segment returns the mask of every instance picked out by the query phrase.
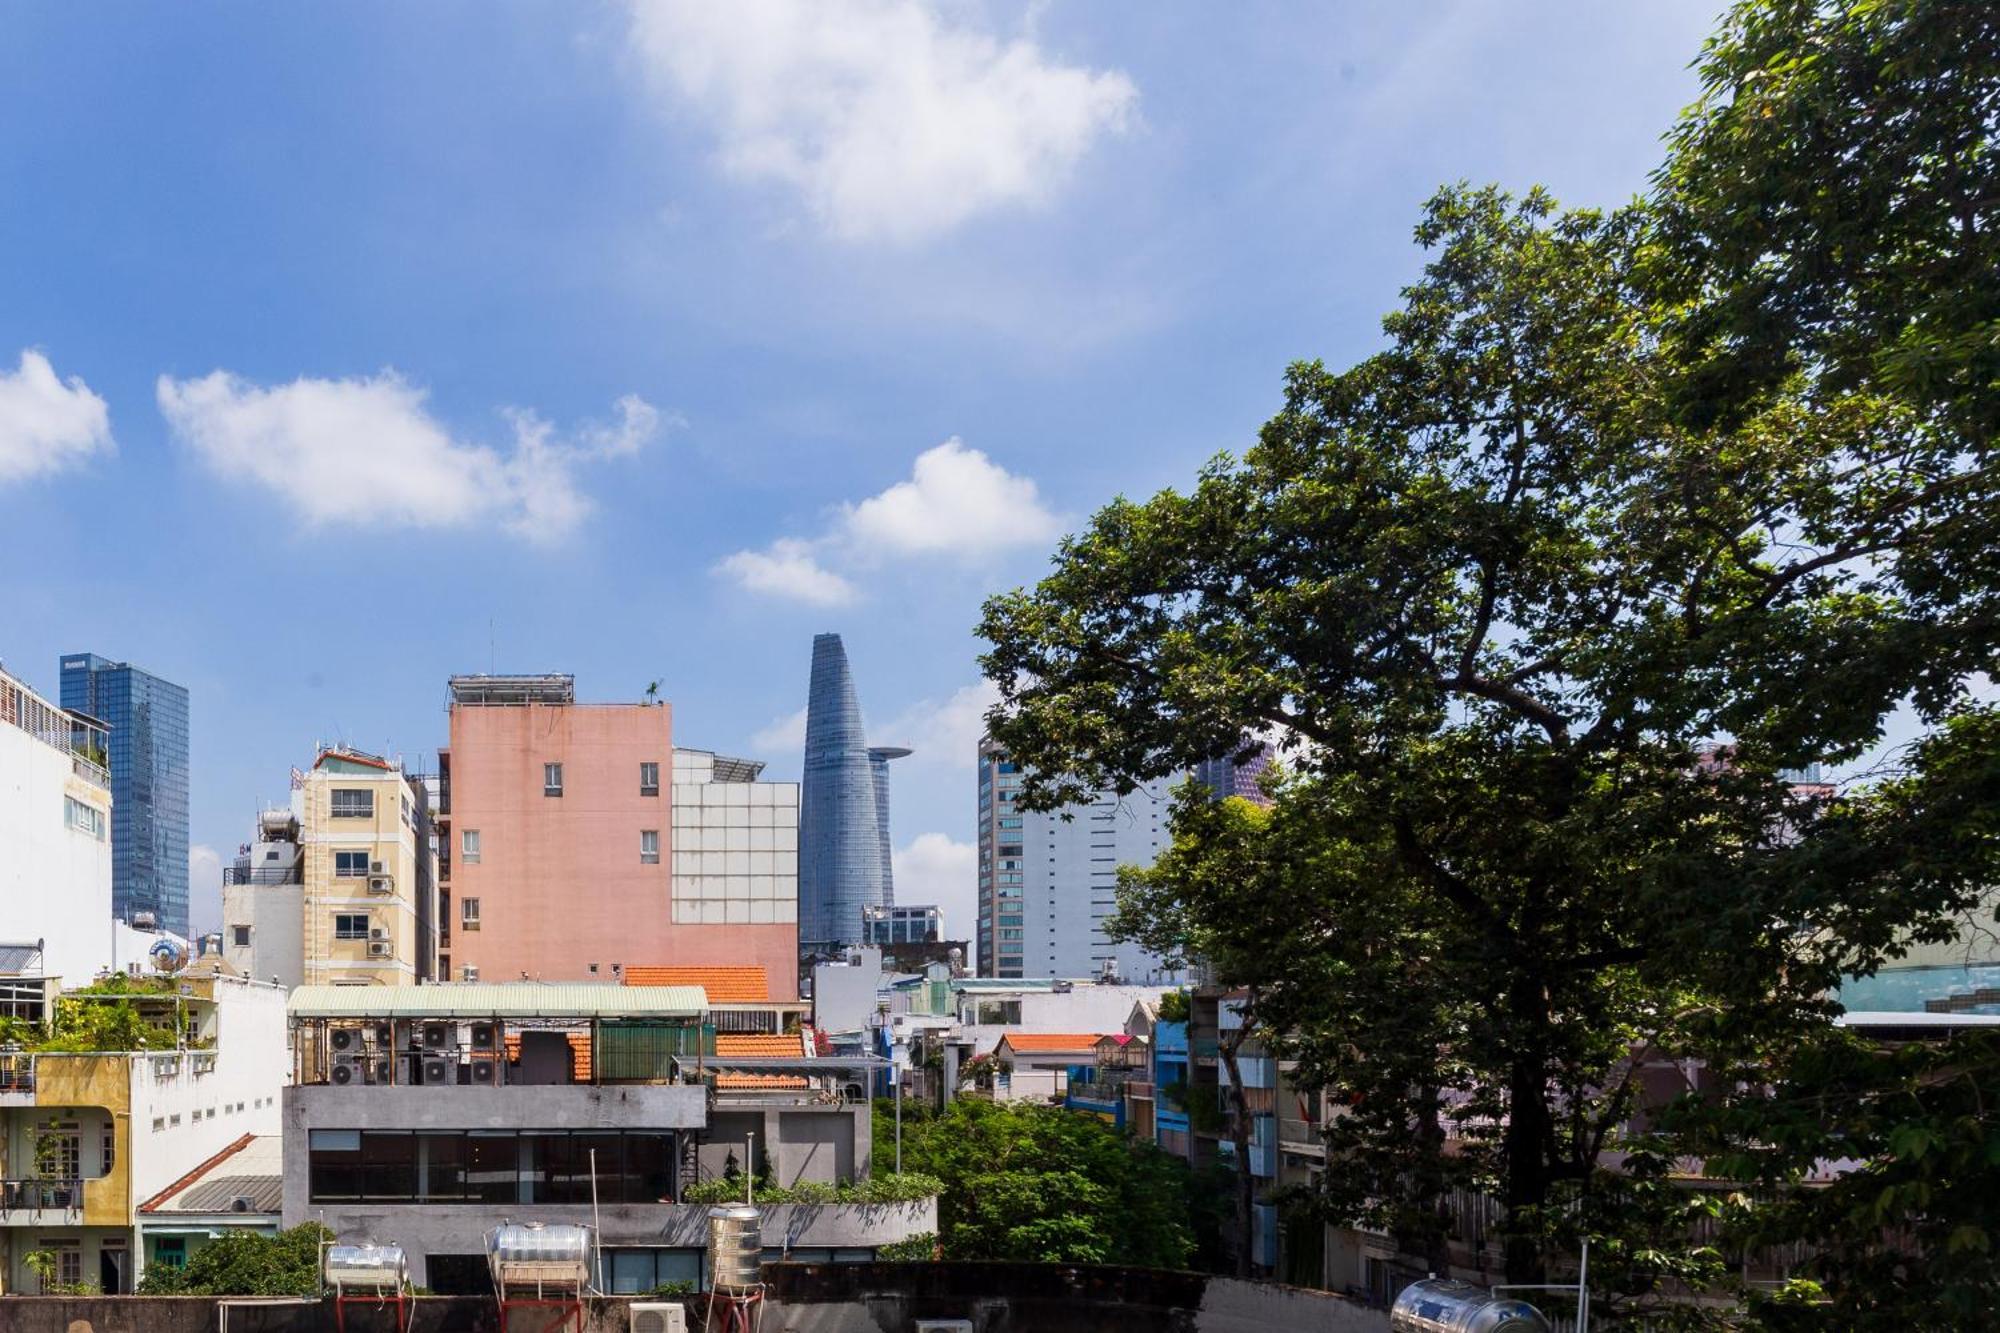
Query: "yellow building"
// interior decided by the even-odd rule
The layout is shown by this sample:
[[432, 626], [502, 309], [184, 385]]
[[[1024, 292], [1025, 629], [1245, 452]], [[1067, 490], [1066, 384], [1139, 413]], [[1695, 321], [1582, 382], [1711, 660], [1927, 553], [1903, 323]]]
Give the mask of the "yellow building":
[[310, 772], [295, 776], [291, 806], [260, 815], [256, 842], [247, 845], [224, 875], [224, 956], [245, 974], [293, 988], [302, 984], [411, 984], [436, 978], [435, 887], [431, 816], [425, 784], [386, 759], [346, 749], [322, 749]]

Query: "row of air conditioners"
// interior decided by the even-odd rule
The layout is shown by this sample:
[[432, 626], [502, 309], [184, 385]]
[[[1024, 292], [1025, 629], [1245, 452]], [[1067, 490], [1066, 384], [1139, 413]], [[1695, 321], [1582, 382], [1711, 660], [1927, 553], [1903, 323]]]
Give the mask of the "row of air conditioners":
[[400, 1057], [336, 1054], [329, 1070], [329, 1082], [337, 1086], [386, 1085], [396, 1082], [396, 1058], [404, 1061], [402, 1083], [407, 1086], [428, 1086], [497, 1085], [501, 1080], [499, 1058], [478, 1058], [462, 1062], [453, 1055], [431, 1055], [411, 1053]]
[[[476, 1021], [462, 1025], [456, 1022], [437, 1020], [412, 1022], [407, 1029], [405, 1052], [455, 1052], [462, 1047], [475, 1052], [491, 1052], [499, 1049], [499, 1032], [495, 1023]], [[396, 1043], [395, 1025], [388, 1021], [358, 1026], [332, 1028], [329, 1034], [329, 1045], [334, 1055], [361, 1054], [366, 1039], [372, 1039], [376, 1052], [387, 1053]]]

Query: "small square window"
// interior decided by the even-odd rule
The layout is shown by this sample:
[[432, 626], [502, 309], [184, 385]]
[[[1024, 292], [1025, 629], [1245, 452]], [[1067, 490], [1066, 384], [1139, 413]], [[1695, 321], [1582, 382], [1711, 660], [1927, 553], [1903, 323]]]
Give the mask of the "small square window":
[[659, 792], [659, 766], [657, 762], [641, 762], [640, 767], [640, 795], [645, 796], [657, 796]]
[[640, 860], [642, 864], [658, 864], [660, 860], [659, 841], [659, 834], [657, 830], [641, 830]]
[[460, 899], [461, 919], [461, 929], [467, 931], [477, 931], [480, 926], [480, 899], [476, 897]]
[[334, 917], [334, 935], [337, 940], [363, 940], [369, 938], [368, 915], [364, 913], [336, 913]]
[[479, 830], [473, 829], [461, 830], [461, 862], [465, 864], [475, 864], [480, 862], [481, 847]]
[[559, 797], [563, 795], [563, 764], [557, 763], [544, 763], [544, 795], [551, 797]]
[[240, 948], [249, 947], [251, 942], [251, 927], [247, 925], [236, 925], [232, 927], [234, 945]]
[[334, 873], [336, 877], [347, 878], [366, 878], [370, 872], [370, 853], [366, 850], [335, 850], [334, 855]]

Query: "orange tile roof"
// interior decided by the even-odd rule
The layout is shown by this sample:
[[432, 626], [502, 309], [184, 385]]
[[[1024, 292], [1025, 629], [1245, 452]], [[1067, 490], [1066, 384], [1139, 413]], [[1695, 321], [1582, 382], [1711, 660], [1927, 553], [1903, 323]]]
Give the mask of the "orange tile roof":
[[717, 1073], [715, 1077], [715, 1087], [719, 1090], [775, 1089], [802, 1090], [809, 1085], [803, 1076], [744, 1073]]
[[761, 1002], [771, 1000], [766, 970], [761, 966], [635, 966], [626, 966], [623, 972], [624, 985], [682, 985], [703, 987], [710, 1003]]
[[716, 1034], [716, 1057], [802, 1058], [807, 1054], [802, 1037], [797, 1035], [738, 1034]]
[[1107, 1034], [1089, 1033], [1019, 1033], [1008, 1033], [1000, 1041], [1017, 1053], [1060, 1053], [1089, 1051]]

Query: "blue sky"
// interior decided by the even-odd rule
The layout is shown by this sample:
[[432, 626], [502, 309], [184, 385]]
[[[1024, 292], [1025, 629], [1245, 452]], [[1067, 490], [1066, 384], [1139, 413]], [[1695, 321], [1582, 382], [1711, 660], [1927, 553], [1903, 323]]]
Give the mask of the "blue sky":
[[945, 900], [959, 932], [970, 928], [977, 608], [984, 594], [1034, 578], [1059, 534], [1110, 497], [1182, 484], [1216, 450], [1242, 448], [1273, 409], [1288, 360], [1353, 361], [1378, 344], [1378, 319], [1422, 260], [1408, 239], [1422, 198], [1453, 179], [1548, 185], [1566, 202], [1614, 204], [1643, 188], [1714, 13], [1686, 2], [928, 6], [869, 4], [13, 6], [0, 22], [0, 659], [53, 696], [59, 654], [85, 649], [138, 663], [192, 690], [196, 924], [218, 922], [217, 867], [322, 738], [435, 762], [448, 674], [481, 669], [574, 671], [582, 698], [631, 699], [659, 679], [683, 743], [759, 755], [793, 777], [812, 633], [843, 631], [875, 738], [918, 746], [895, 791], [900, 898]]

